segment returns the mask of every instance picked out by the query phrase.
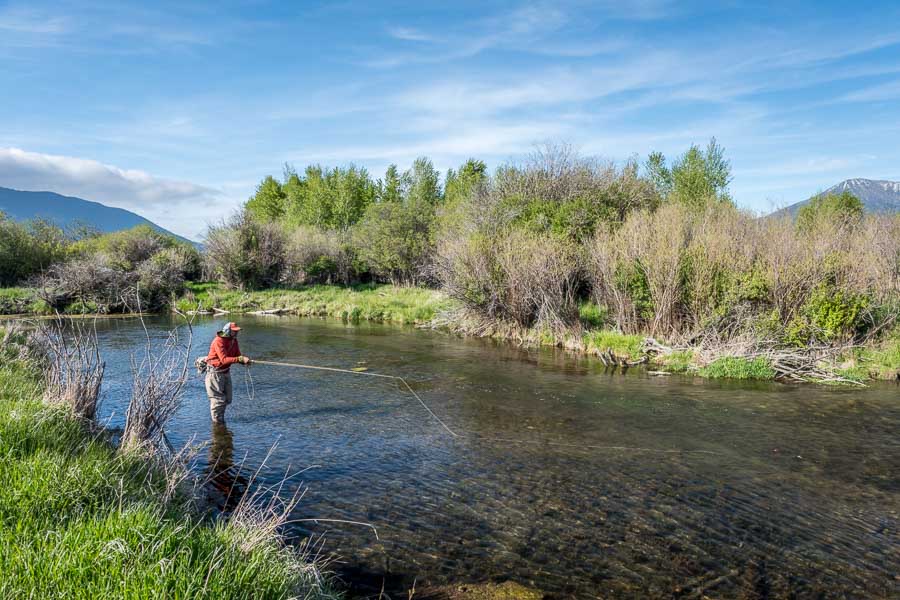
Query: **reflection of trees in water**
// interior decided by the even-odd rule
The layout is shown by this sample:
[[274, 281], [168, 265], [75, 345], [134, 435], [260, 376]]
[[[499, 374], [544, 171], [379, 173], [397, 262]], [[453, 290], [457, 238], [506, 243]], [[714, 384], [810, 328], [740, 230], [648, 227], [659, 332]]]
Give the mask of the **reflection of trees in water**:
[[248, 483], [247, 478], [240, 474], [242, 464], [234, 465], [234, 449], [233, 434], [224, 423], [213, 423], [212, 428], [209, 449], [209, 456], [206, 473], [211, 499], [220, 510], [227, 512], [233, 510], [247, 489]]

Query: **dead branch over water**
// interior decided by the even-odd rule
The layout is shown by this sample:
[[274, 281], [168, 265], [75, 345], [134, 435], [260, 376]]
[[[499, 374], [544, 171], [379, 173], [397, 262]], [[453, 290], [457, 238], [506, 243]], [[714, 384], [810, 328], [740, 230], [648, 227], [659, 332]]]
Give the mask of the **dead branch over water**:
[[193, 333], [190, 321], [187, 322], [187, 338], [183, 344], [180, 338], [178, 328], [171, 330], [164, 341], [154, 340], [142, 320], [146, 341], [140, 361], [135, 355], [131, 356], [132, 388], [120, 448], [124, 451], [142, 450], [152, 454], [160, 450], [170, 452], [174, 450], [165, 435], [165, 426], [181, 404], [183, 389], [188, 377]]

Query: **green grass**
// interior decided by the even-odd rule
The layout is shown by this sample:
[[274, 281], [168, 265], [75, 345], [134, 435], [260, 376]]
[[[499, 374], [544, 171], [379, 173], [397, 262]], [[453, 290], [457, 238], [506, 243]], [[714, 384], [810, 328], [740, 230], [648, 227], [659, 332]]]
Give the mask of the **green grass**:
[[591, 301], [582, 301], [579, 305], [579, 317], [580, 321], [586, 328], [593, 329], [600, 329], [607, 325], [608, 317], [608, 313], [607, 309]]
[[770, 363], [764, 358], [749, 359], [740, 357], [723, 357], [715, 360], [698, 371], [702, 377], [713, 378], [773, 380], [776, 374]]
[[13, 287], [9, 288], [0, 288], [0, 314], [8, 315], [11, 314], [49, 314], [52, 312], [47, 304], [41, 300], [37, 298], [32, 289], [19, 287]]
[[900, 329], [896, 329], [893, 333], [876, 346], [858, 349], [854, 353], [852, 358], [855, 364], [847, 369], [848, 373], [864, 378], [869, 377], [879, 379], [896, 379], [900, 374]]
[[92, 435], [60, 409], [49, 408], [40, 401], [40, 384], [34, 370], [8, 358], [0, 361], [0, 518], [0, 598], [284, 598], [296, 596], [315, 599], [335, 597], [334, 593], [316, 583], [309, 567], [299, 562], [296, 555], [275, 543], [246, 552], [239, 547], [239, 534], [222, 524], [203, 520], [180, 503], [163, 505], [160, 499], [161, 475], [141, 459], [119, 455], [102, 436]]
[[583, 333], [583, 340], [586, 350], [591, 353], [610, 349], [616, 356], [627, 357], [631, 360], [636, 360], [640, 358], [641, 354], [640, 349], [643, 337], [639, 335], [629, 335], [609, 330], [593, 330]]
[[439, 312], [453, 308], [453, 303], [440, 291], [425, 288], [384, 285], [364, 285], [348, 287], [320, 285], [293, 289], [273, 289], [245, 292], [237, 290], [227, 290], [216, 283], [189, 284], [187, 293], [176, 304], [178, 309], [184, 311], [196, 309], [200, 302], [205, 309], [214, 307], [238, 313], [283, 308], [294, 314], [302, 316], [329, 316], [353, 322], [362, 321], [391, 322], [409, 324], [419, 324], [431, 321]]
[[659, 359], [660, 367], [664, 370], [671, 373], [687, 373], [699, 370], [695, 362], [695, 356], [693, 351], [688, 350], [676, 351]]

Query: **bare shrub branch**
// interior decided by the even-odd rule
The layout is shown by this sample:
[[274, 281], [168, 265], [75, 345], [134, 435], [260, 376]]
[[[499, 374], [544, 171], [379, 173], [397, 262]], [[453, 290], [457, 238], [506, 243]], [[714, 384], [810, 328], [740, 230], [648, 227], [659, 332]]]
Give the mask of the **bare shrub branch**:
[[46, 363], [46, 382], [44, 394], [44, 401], [52, 405], [60, 405], [66, 407], [74, 416], [91, 422], [95, 420], [99, 402], [101, 385], [106, 363], [101, 359], [94, 321], [90, 325], [78, 320], [65, 320], [58, 315], [54, 320], [40, 322], [35, 333], [36, 341], [45, 357]]
[[[131, 358], [132, 386], [120, 448], [124, 452], [138, 451], [153, 454], [160, 452], [169, 453], [174, 452], [165, 435], [165, 426], [181, 404], [183, 389], [188, 377], [193, 336], [192, 321], [187, 321], [187, 340], [182, 344], [177, 327], [168, 333], [165, 340], [153, 340], [141, 316], [146, 338], [144, 352], [139, 362], [133, 354]], [[138, 294], [138, 312], [140, 312], [140, 302]]]

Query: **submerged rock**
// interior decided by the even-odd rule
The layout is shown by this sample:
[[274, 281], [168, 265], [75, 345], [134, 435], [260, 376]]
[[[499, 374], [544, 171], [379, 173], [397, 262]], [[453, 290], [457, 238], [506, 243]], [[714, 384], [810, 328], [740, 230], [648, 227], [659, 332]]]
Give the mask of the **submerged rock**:
[[511, 581], [507, 581], [500, 584], [489, 583], [456, 585], [443, 587], [439, 591], [441, 595], [449, 600], [541, 600], [545, 597], [544, 593]]

